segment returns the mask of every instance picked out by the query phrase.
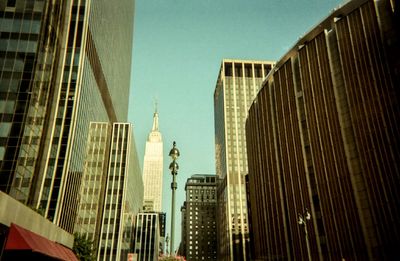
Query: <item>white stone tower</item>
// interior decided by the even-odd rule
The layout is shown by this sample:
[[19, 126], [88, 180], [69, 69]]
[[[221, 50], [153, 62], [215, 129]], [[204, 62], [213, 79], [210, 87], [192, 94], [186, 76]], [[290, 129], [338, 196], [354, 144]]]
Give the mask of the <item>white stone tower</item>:
[[157, 106], [153, 118], [153, 124], [152, 129], [149, 134], [146, 144], [144, 159], [143, 169], [144, 191], [144, 206], [145, 210], [150, 211], [154, 211], [161, 212], [162, 203], [163, 171], [163, 145], [162, 136], [159, 129]]

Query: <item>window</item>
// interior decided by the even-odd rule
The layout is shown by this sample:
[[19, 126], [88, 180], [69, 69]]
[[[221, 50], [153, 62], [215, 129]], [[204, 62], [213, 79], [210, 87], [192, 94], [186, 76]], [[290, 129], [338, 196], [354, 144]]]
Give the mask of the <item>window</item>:
[[0, 113], [13, 113], [15, 104], [15, 101], [11, 100], [0, 100]]
[[3, 147], [0, 147], [0, 160], [3, 160], [4, 159], [5, 151], [5, 147], [1, 146]]
[[232, 64], [230, 63], [225, 63], [225, 76], [232, 76]]
[[16, 3], [16, 0], [7, 0], [7, 7], [15, 7]]
[[0, 124], [0, 137], [7, 137], [9, 135], [11, 128], [11, 123], [3, 122], [1, 123]]

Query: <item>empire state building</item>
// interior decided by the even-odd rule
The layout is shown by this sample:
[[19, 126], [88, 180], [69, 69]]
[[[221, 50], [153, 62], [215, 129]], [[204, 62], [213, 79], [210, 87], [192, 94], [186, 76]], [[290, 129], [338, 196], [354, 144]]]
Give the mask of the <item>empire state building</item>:
[[144, 191], [144, 209], [148, 211], [152, 211], [161, 212], [162, 203], [161, 200], [162, 196], [163, 170], [163, 147], [162, 136], [159, 131], [158, 114], [157, 110], [156, 110], [153, 117], [153, 124], [152, 129], [149, 134], [146, 144], [144, 159], [143, 169]]

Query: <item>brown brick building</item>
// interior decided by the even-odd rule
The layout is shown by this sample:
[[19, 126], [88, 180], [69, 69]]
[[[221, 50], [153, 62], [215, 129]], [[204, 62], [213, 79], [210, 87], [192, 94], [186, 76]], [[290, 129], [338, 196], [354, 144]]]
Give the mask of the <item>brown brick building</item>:
[[186, 256], [186, 260], [190, 261], [201, 260], [217, 260], [217, 245], [216, 222], [217, 194], [216, 196], [217, 176], [213, 175], [205, 175], [197, 174], [190, 177], [185, 184], [186, 198], [184, 205], [181, 209], [182, 213], [182, 247], [181, 252]]
[[314, 259], [344, 260], [397, 260], [400, 256], [400, 125], [399, 86], [400, 80], [399, 27], [394, 25], [398, 19], [398, 8], [393, 1], [384, 0], [378, 1], [354, 0], [333, 11], [328, 17], [297, 42], [293, 48], [278, 62], [267, 78], [250, 109], [246, 125], [246, 137], [247, 143], [253, 242], [256, 260], [306, 260], [308, 253], [303, 227], [298, 224], [298, 214], [308, 209], [312, 216], [307, 225], [310, 256]]

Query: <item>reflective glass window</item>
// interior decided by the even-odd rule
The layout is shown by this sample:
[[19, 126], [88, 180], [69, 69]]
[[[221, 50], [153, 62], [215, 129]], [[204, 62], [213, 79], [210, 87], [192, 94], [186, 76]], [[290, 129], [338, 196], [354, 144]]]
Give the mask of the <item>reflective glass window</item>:
[[13, 113], [14, 109], [15, 101], [11, 100], [10, 102], [10, 100], [6, 101], [4, 100], [0, 100], [0, 113]]
[[0, 160], [3, 160], [4, 159], [5, 151], [5, 147], [1, 146], [0, 149]]
[[1, 122], [0, 125], [0, 137], [5, 137], [9, 136], [9, 135], [11, 128], [11, 123], [7, 122]]

